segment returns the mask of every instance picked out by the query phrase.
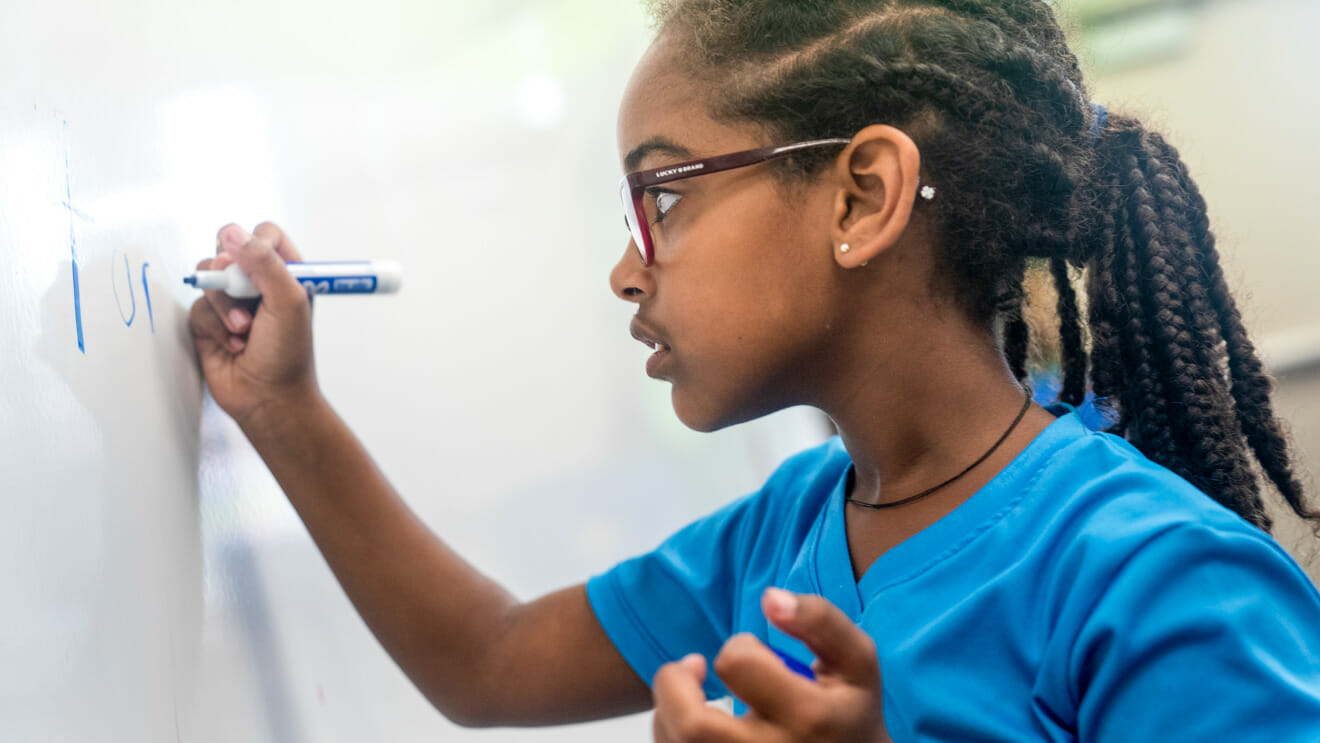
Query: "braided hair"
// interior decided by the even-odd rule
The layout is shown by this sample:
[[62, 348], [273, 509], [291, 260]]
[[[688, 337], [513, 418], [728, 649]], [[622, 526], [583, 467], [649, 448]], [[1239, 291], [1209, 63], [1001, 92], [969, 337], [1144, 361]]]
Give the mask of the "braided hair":
[[[1057, 288], [1063, 402], [1080, 405], [1089, 386], [1114, 423], [1110, 429], [1259, 528], [1272, 527], [1260, 494], [1268, 481], [1300, 517], [1320, 519], [1306, 501], [1270, 403], [1270, 386], [1222, 273], [1202, 196], [1173, 146], [1132, 117], [1104, 114], [1090, 104], [1079, 66], [1049, 5], [1041, 0], [655, 0], [650, 7], [660, 32], [680, 35], [693, 52], [691, 73], [712, 86], [712, 114], [725, 121], [757, 123], [782, 142], [848, 136], [873, 123], [903, 128], [922, 152], [922, 180], [953, 196], [918, 204], [941, 233], [938, 256], [963, 311], [987, 328], [1000, 327], [1008, 366], [1025, 382], [1029, 329], [1024, 317], [1024, 274], [1029, 262], [1045, 262]], [[830, 163], [830, 153], [805, 151], [777, 163], [782, 179], [806, 178]], [[1084, 274], [1087, 304], [1084, 316], [1073, 282]]]

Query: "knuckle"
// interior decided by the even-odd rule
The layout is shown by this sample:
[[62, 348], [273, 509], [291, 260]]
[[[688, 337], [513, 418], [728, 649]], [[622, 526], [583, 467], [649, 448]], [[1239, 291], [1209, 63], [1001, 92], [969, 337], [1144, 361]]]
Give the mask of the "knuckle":
[[817, 740], [831, 740], [836, 738], [836, 717], [830, 714], [819, 705], [814, 705], [805, 708], [800, 719], [803, 731], [808, 739]]
[[194, 328], [200, 328], [206, 318], [205, 313], [209, 310], [209, 306], [204, 299], [198, 299], [191, 306], [189, 312], [189, 318], [190, 322]]
[[214, 308], [216, 312], [222, 314], [228, 310], [234, 303], [222, 290], [207, 290], [204, 294], [205, 300]]
[[253, 231], [253, 236], [266, 241], [273, 245], [277, 245], [283, 242], [284, 236], [282, 229], [272, 222], [266, 221], [256, 226]]

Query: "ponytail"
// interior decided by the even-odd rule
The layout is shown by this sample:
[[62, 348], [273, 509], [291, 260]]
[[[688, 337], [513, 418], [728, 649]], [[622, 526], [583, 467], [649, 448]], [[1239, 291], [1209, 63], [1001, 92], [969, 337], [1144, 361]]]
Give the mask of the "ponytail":
[[[1203, 199], [1174, 147], [1130, 118], [1115, 116], [1096, 143], [1097, 193], [1094, 207], [1101, 219], [1087, 250], [1089, 314], [1093, 348], [1093, 392], [1117, 417], [1112, 431], [1124, 436], [1155, 461], [1173, 470], [1250, 522], [1268, 531], [1272, 524], [1263, 506], [1256, 468], [1275, 486], [1295, 513], [1310, 520], [1320, 517], [1306, 502], [1270, 402], [1271, 385], [1250, 342], [1224, 278]], [[1078, 347], [1069, 340], [1064, 319], [1065, 390], [1077, 384]]]

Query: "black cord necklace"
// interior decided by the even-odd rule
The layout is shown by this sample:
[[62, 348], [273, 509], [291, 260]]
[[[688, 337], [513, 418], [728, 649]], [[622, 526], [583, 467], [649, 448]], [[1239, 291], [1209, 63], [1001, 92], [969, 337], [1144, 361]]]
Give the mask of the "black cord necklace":
[[[1024, 403], [1016, 418], [1000, 438], [979, 458], [961, 472], [935, 486], [909, 497], [897, 501], [880, 503], [871, 503], [859, 500], [849, 496], [846, 501], [850, 504], [869, 509], [877, 510], [895, 507], [911, 503], [927, 496], [943, 488], [967, 474], [993, 454], [1015, 429], [1025, 415], [1030, 406], [1032, 399], [1031, 389], [1026, 388]], [[847, 487], [851, 491], [855, 478], [855, 470], [850, 468]]]

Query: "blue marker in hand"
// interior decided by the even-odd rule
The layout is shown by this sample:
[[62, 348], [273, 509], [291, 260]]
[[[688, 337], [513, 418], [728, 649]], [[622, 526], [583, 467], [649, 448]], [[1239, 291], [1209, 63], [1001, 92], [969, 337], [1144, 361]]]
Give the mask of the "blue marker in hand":
[[779, 656], [788, 668], [810, 680], [815, 680], [815, 676], [814, 672], [811, 668], [784, 652], [772, 647], [772, 651]]
[[[355, 261], [351, 262], [292, 262], [285, 264], [290, 272], [310, 294], [377, 294], [397, 292], [402, 282], [402, 270], [399, 264], [391, 261]], [[214, 271], [203, 270], [184, 278], [184, 282], [203, 290], [222, 290], [232, 298], [257, 298], [261, 293], [235, 263], [222, 270]]]

